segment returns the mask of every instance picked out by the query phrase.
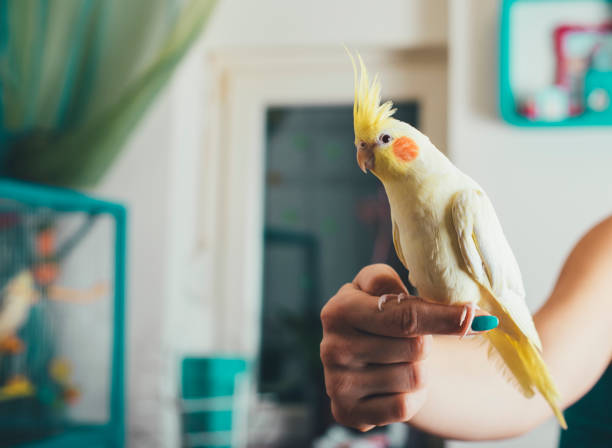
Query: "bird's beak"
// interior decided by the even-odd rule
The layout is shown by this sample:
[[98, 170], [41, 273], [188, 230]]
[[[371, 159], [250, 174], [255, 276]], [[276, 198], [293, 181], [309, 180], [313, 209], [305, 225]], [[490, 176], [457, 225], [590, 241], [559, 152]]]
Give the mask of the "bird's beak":
[[374, 145], [370, 144], [363, 147], [358, 146], [357, 151], [357, 161], [360, 168], [364, 173], [367, 173], [367, 170], [373, 170], [375, 162], [374, 149]]

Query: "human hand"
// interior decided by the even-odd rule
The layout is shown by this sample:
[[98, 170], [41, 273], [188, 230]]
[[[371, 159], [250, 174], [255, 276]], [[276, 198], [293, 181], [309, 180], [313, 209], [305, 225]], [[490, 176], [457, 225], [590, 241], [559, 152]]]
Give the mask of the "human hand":
[[[437, 304], [409, 295], [398, 274], [390, 266], [379, 264], [364, 267], [352, 282], [345, 285], [324, 306], [321, 313], [323, 332], [320, 355], [324, 367], [326, 390], [331, 400], [332, 413], [339, 423], [366, 431], [376, 426], [409, 421], [425, 403], [427, 387], [426, 360], [431, 346], [431, 335], [463, 335], [471, 323], [467, 316], [469, 306], [450, 306]], [[406, 298], [400, 302], [393, 300], [387, 301], [382, 312], [378, 307], [378, 298], [384, 294], [405, 294]], [[497, 325], [496, 318], [489, 316], [474, 321], [482, 324], [483, 320]], [[477, 310], [477, 316], [487, 313]], [[469, 329], [469, 334], [477, 333]]]

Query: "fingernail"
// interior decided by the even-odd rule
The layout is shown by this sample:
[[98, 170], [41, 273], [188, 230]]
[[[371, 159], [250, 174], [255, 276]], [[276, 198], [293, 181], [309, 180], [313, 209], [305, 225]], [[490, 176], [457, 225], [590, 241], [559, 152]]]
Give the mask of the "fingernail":
[[486, 331], [496, 328], [500, 322], [496, 316], [488, 315], [481, 315], [474, 318], [471, 326], [471, 330], [479, 332]]

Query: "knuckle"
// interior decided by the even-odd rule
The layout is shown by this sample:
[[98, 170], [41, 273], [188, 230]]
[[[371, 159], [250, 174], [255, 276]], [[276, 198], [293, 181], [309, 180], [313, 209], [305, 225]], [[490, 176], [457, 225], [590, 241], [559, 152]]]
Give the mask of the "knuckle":
[[352, 356], [346, 348], [345, 344], [338, 343], [329, 338], [324, 338], [320, 345], [320, 355], [322, 363], [326, 366], [345, 366], [351, 363]]
[[323, 307], [321, 310], [320, 317], [322, 325], [324, 331], [332, 329], [336, 326], [343, 315], [347, 304], [347, 299], [350, 299], [349, 295], [352, 290], [354, 290], [354, 286], [350, 283], [345, 283], [338, 291]]
[[349, 403], [348, 407], [346, 402], [345, 403], [335, 400], [331, 402], [331, 413], [336, 422], [344, 426], [350, 427], [362, 432], [367, 432], [376, 426], [369, 423], [360, 416], [364, 413], [359, 408], [358, 403]]
[[390, 416], [391, 421], [396, 422], [402, 422], [407, 420], [411, 417], [410, 410], [411, 412], [410, 397], [404, 394], [396, 396], [392, 402], [389, 410]]
[[420, 360], [425, 359], [428, 355], [431, 349], [431, 338], [428, 336], [424, 336], [420, 335], [415, 337], [412, 341], [412, 347], [411, 347], [413, 358], [416, 360]]
[[337, 301], [344, 297], [352, 291], [353, 291], [357, 288], [354, 287], [356, 286], [351, 283], [344, 283], [339, 289], [337, 293], [333, 298]]
[[332, 358], [332, 351], [330, 348], [330, 344], [328, 340], [324, 337], [320, 344], [320, 358], [324, 366], [326, 366], [331, 365], [333, 361]]
[[346, 426], [357, 427], [356, 423], [352, 421], [350, 417], [350, 413], [346, 410], [344, 406], [343, 406], [335, 400], [332, 400], [331, 405], [331, 412], [336, 422], [342, 425]]
[[424, 365], [421, 363], [415, 363], [410, 366], [409, 370], [411, 390], [417, 390], [421, 389], [425, 386], [426, 382], [426, 375]]
[[333, 400], [337, 398], [336, 387], [336, 375], [332, 374], [326, 374], [325, 377], [325, 387], [327, 396], [333, 401]]
[[339, 405], [336, 401], [332, 400], [331, 403], [331, 412], [333, 417], [335, 421], [341, 424], [344, 424], [344, 413]]
[[322, 327], [324, 331], [328, 330], [333, 327], [334, 323], [337, 318], [335, 310], [333, 305], [330, 301], [325, 305], [321, 311], [320, 316]]

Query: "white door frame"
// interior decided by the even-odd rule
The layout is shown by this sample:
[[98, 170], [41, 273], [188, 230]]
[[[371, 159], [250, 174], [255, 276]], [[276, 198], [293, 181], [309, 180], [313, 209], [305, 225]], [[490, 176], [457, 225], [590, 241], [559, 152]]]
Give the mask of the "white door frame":
[[[209, 123], [204, 160], [200, 215], [201, 240], [212, 261], [208, 278], [212, 317], [215, 339], [208, 345], [218, 351], [239, 353], [244, 356], [256, 357], [259, 348], [262, 284], [265, 141], [265, 109], [271, 105], [296, 105], [353, 104], [353, 68], [344, 50], [340, 46], [337, 50], [311, 49], [210, 51], [207, 66], [211, 69]], [[442, 149], [446, 147], [447, 106], [446, 49], [436, 48], [406, 51], [388, 50], [362, 53], [370, 72], [380, 74], [383, 87], [383, 97], [398, 101], [415, 100], [419, 103], [420, 128]], [[353, 147], [352, 141], [345, 144], [349, 152]], [[339, 284], [350, 279], [337, 279]]]

